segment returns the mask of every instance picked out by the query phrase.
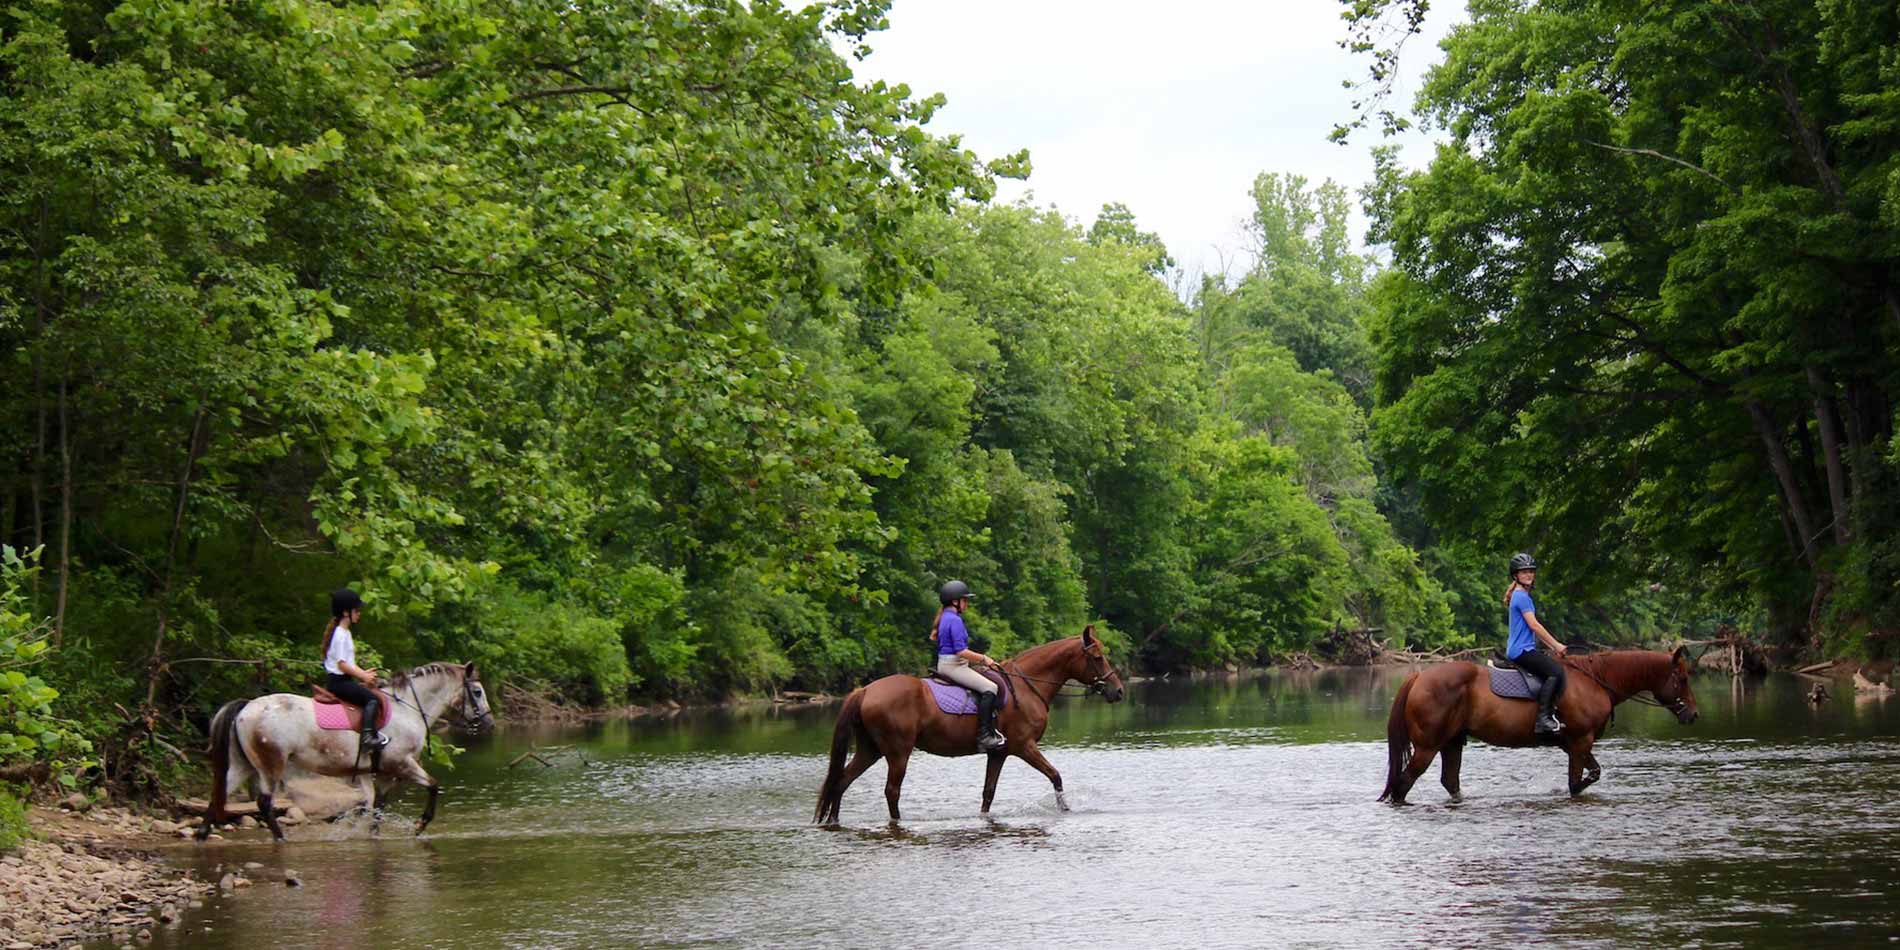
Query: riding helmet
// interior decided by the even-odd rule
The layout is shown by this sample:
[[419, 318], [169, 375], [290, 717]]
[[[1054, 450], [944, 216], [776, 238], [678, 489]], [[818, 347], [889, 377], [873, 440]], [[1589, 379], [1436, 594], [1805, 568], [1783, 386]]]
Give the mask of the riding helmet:
[[363, 602], [359, 595], [351, 588], [341, 588], [331, 594], [332, 617], [341, 617], [351, 610], [363, 608]]
[[1518, 572], [1524, 570], [1530, 570], [1534, 571], [1538, 569], [1535, 559], [1527, 553], [1517, 553], [1510, 560], [1509, 574], [1513, 576]]
[[940, 603], [945, 606], [949, 606], [959, 600], [970, 596], [970, 589], [967, 584], [959, 580], [953, 580], [944, 584], [939, 590]]

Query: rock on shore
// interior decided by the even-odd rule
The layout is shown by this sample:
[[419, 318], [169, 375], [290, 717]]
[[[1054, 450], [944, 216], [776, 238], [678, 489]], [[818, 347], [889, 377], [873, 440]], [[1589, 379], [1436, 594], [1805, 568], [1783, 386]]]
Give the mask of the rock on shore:
[[76, 946], [82, 941], [111, 937], [123, 944], [139, 931], [175, 924], [180, 910], [212, 888], [138, 849], [176, 833], [177, 824], [113, 808], [94, 808], [64, 813], [35, 809], [31, 821], [36, 836], [11, 853], [0, 854], [0, 950]]

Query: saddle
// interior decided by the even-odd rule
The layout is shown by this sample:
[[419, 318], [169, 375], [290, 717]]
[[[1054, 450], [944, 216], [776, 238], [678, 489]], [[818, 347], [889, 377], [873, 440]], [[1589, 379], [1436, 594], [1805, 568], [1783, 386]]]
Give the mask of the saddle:
[[[361, 732], [362, 708], [346, 702], [321, 686], [313, 686], [313, 696], [315, 716], [319, 728], [326, 730], [339, 730]], [[394, 703], [383, 689], [371, 688], [380, 701], [380, 712], [377, 724], [378, 730], [386, 727], [391, 719]]]
[[1498, 655], [1494, 655], [1490, 660], [1487, 668], [1493, 693], [1504, 698], [1536, 699], [1540, 694], [1545, 678], [1533, 675]]
[[[922, 678], [926, 686], [930, 688], [941, 710], [952, 715], [975, 715], [976, 709], [973, 692], [969, 688], [949, 680], [933, 669]], [[978, 673], [998, 686], [998, 712], [1009, 705], [1011, 692], [1007, 678], [993, 670], [979, 669]]]

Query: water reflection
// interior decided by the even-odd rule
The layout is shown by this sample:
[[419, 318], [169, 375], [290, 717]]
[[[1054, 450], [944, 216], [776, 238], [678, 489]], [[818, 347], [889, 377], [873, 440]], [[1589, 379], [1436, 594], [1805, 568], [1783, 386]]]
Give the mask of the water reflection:
[[[255, 842], [175, 854], [206, 872], [245, 860], [299, 871], [306, 887], [264, 886], [215, 901], [178, 931], [156, 934], [152, 947], [520, 947], [977, 945], [997, 936], [966, 927], [968, 907], [1009, 923], [1008, 944], [1413, 946], [1554, 940], [1580, 946], [1870, 943], [1900, 935], [1893, 836], [1900, 831], [1900, 702], [1810, 704], [1802, 680], [1698, 681], [1703, 719], [1686, 728], [1664, 711], [1625, 704], [1598, 752], [1605, 779], [1579, 800], [1566, 796], [1561, 752], [1469, 747], [1463, 764], [1465, 804], [1448, 804], [1432, 773], [1403, 810], [1374, 803], [1384, 777], [1384, 717], [1403, 670], [1365, 670], [1134, 683], [1129, 703], [1059, 700], [1044, 748], [1064, 776], [1075, 812], [1058, 813], [1046, 779], [1014, 760], [1004, 769], [992, 818], [979, 817], [983, 760], [914, 756], [904, 790], [906, 822], [886, 822], [879, 766], [850, 790], [840, 829], [807, 826], [837, 708], [748, 709], [484, 737], [450, 773], [438, 822], [420, 842], [393, 821], [374, 839], [358, 828], [296, 828], [287, 847]], [[551, 767], [506, 764], [537, 743], [574, 746]], [[413, 815], [422, 799], [413, 793], [396, 806]]]

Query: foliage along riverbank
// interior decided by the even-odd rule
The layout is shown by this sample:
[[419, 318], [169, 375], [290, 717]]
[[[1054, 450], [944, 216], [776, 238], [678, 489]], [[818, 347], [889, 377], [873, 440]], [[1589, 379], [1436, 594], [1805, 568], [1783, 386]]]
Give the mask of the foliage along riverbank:
[[[488, 677], [588, 705], [846, 686], [924, 662], [935, 585], [953, 576], [975, 584], [978, 646], [1005, 654], [1095, 623], [1126, 668], [1153, 672], [1256, 665], [1354, 636], [1412, 649], [1460, 649], [1495, 637], [1501, 557], [1530, 548], [1548, 563], [1540, 612], [1559, 633], [1618, 643], [1736, 622], [1793, 649], [1875, 653], [1891, 649], [1891, 327], [1879, 318], [1883, 242], [1879, 109], [1834, 56], [1875, 63], [1874, 29], [1836, 44], [1844, 7], [1787, 4], [1795, 29], [1766, 64], [1711, 51], [1720, 18], [1667, 23], [1634, 4], [1483, 8], [1451, 40], [1422, 102], [1460, 143], [1419, 173], [1389, 167], [1366, 204], [1391, 266], [1355, 250], [1343, 188], [1263, 173], [1248, 194], [1253, 268], [1183, 288], [1165, 247], [1116, 204], [1083, 227], [1047, 210], [993, 203], [995, 178], [1028, 174], [1027, 155], [980, 159], [928, 125], [940, 101], [850, 75], [856, 47], [875, 36], [881, 4], [569, 4], [244, 5], [39, 0], [0, 29], [0, 336], [17, 358], [0, 391], [14, 445], [0, 508], [8, 550], [3, 702], [26, 712], [0, 759], [147, 795], [177, 784], [219, 701], [308, 683], [328, 589], [352, 583], [368, 595], [367, 665], [477, 659]], [[1770, 144], [1805, 128], [1860, 157], [1835, 197], [1805, 151], [1754, 163], [1688, 122], [1697, 102], [1770, 89], [1783, 73], [1812, 93], [1805, 123], [1735, 115], [1735, 134]], [[1581, 83], [1568, 103], [1605, 148], [1539, 119], [1546, 96], [1485, 99], [1487, 63], [1522, 65], [1517, 86], [1638, 69], [1616, 88]], [[1747, 200], [1639, 153], [1699, 142]], [[1645, 49], [1696, 52], [1700, 82], [1676, 97]], [[1563, 30], [1554, 46], [1528, 42], [1547, 26], [1622, 19], [1646, 31]], [[1786, 257], [1774, 235], [1834, 234], [1817, 255]], [[1807, 328], [1823, 314], [1846, 334], [1825, 340]]]

